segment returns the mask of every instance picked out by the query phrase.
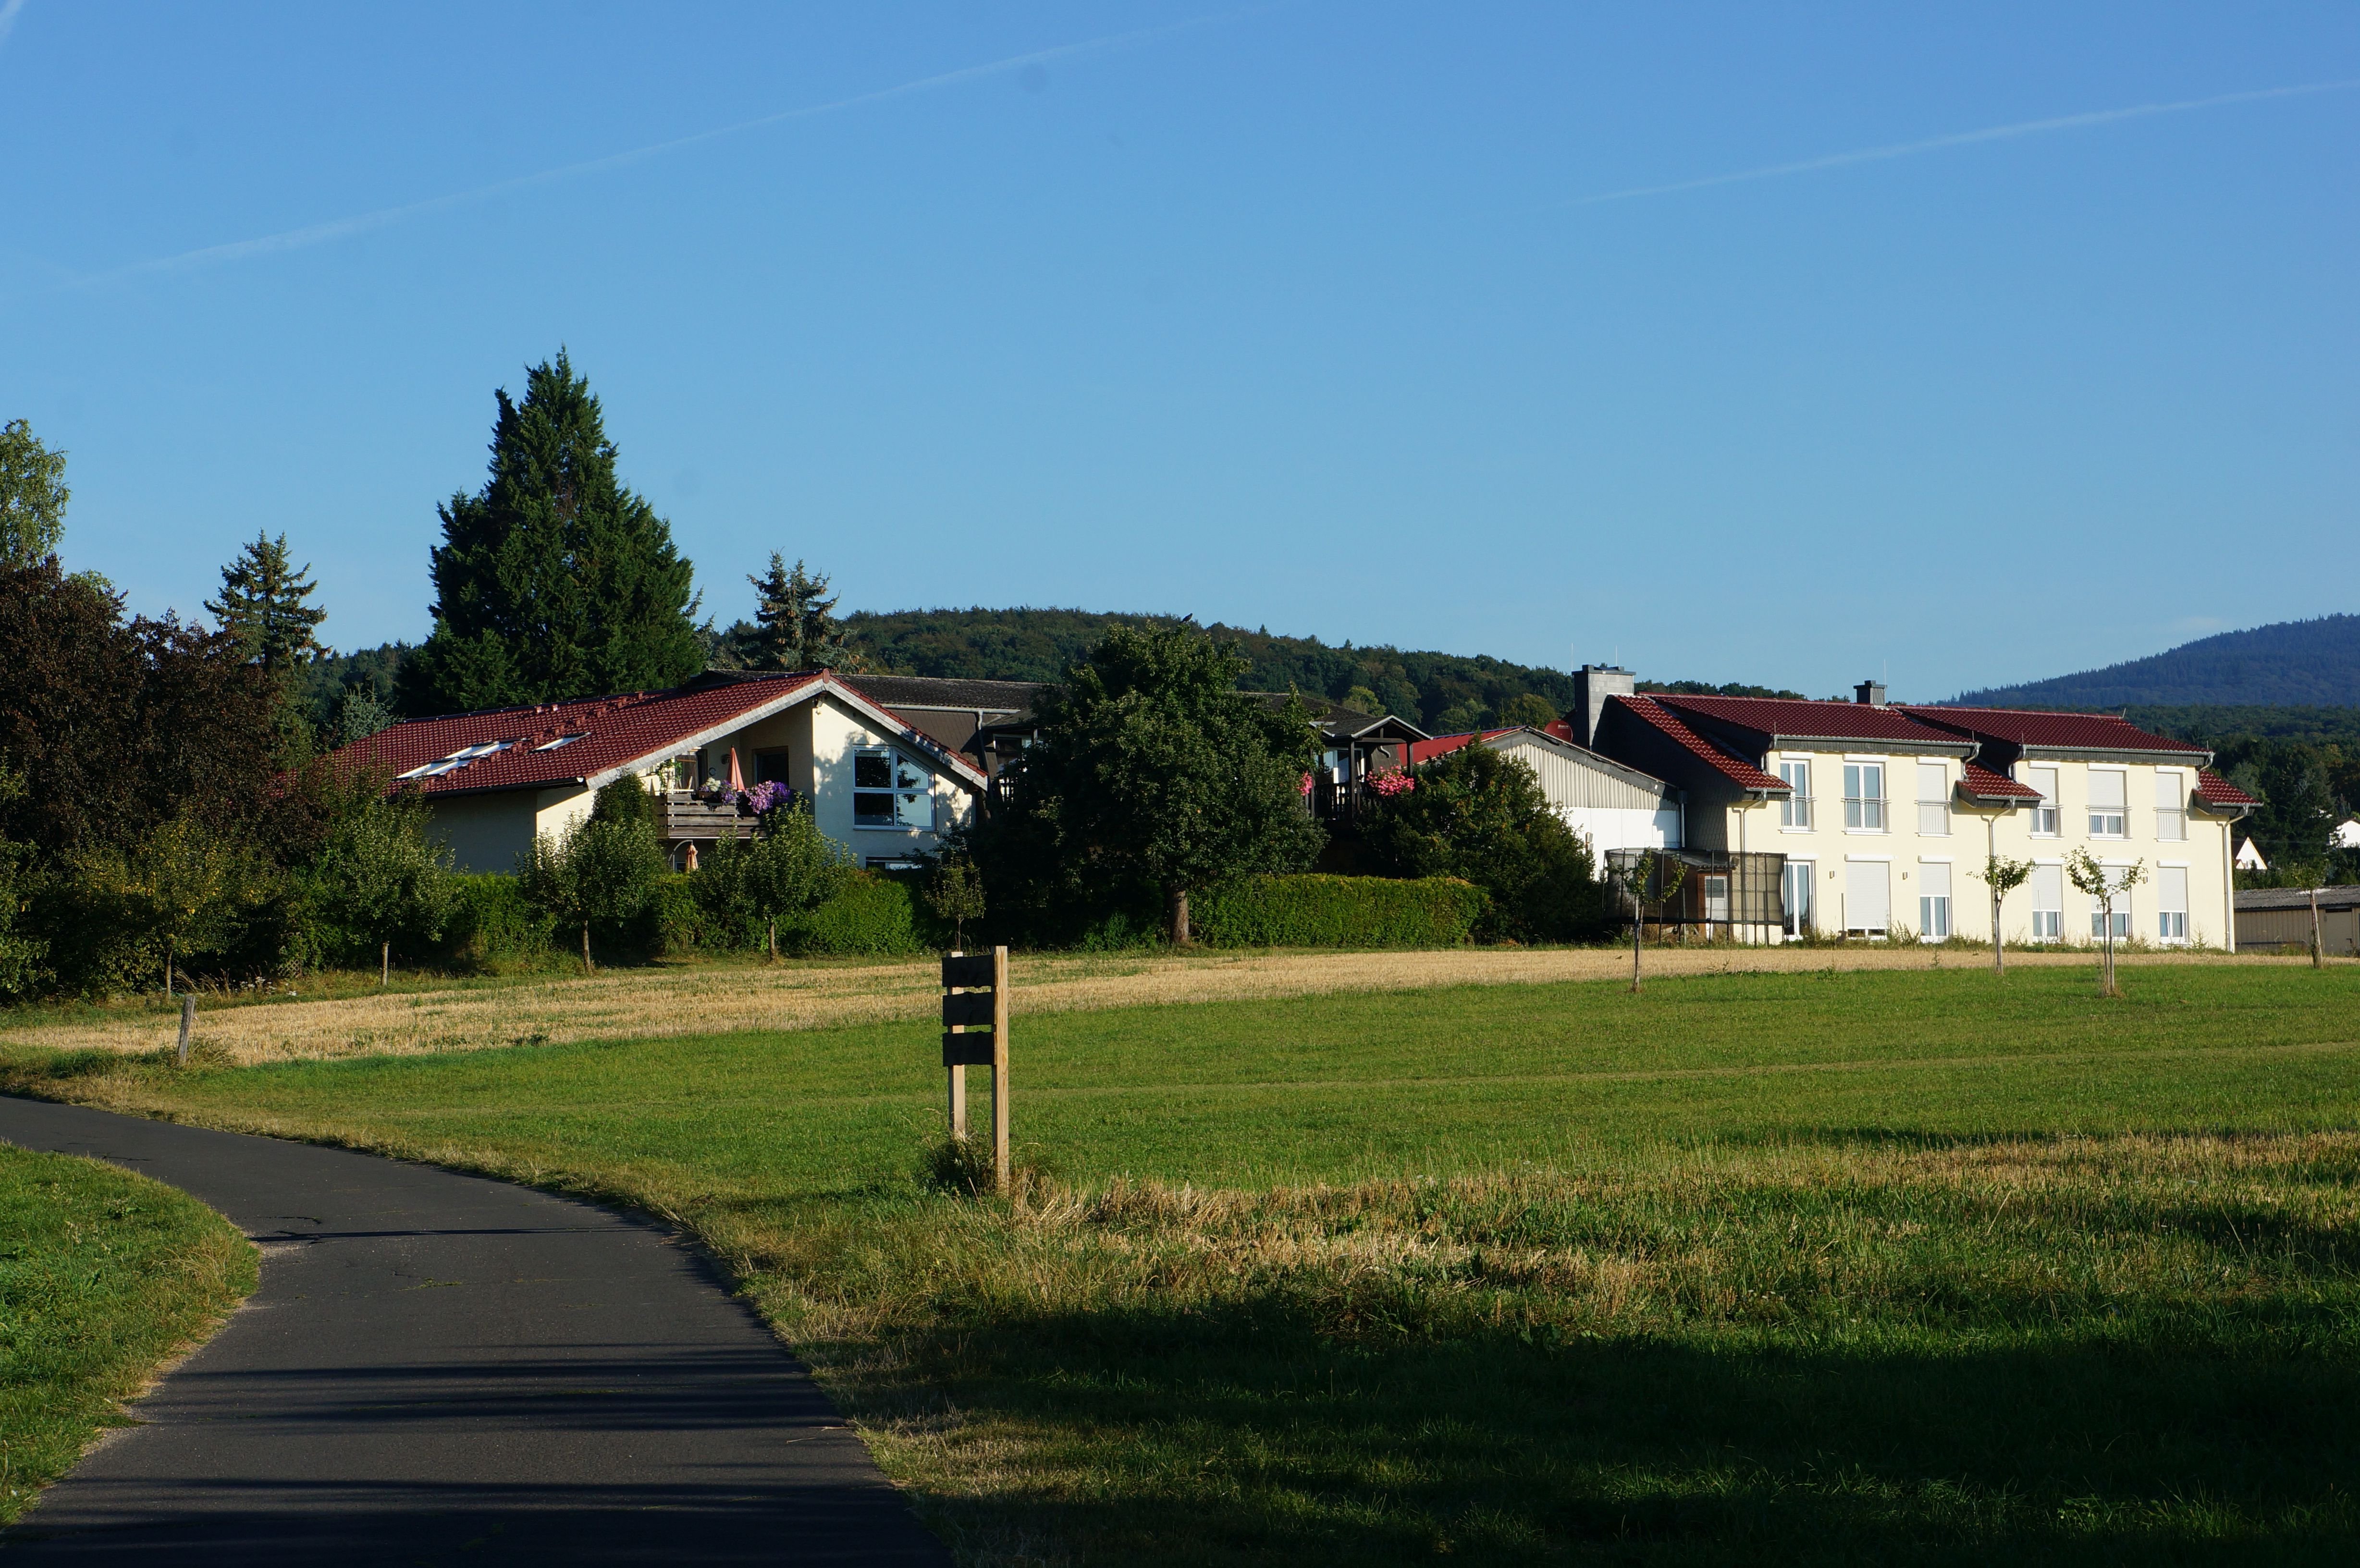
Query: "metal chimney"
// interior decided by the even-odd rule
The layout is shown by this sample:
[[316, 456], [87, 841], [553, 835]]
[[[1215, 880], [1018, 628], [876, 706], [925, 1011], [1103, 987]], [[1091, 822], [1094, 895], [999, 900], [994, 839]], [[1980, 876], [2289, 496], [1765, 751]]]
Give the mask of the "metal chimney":
[[1886, 687], [1883, 682], [1864, 681], [1857, 684], [1855, 690], [1855, 702], [1863, 705], [1883, 706], [1886, 704]]

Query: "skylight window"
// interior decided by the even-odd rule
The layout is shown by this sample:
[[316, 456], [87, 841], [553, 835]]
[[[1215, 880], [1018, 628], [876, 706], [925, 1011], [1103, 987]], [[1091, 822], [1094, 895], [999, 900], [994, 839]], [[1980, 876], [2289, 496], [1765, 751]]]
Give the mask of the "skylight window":
[[532, 748], [537, 752], [553, 751], [585, 737], [581, 733], [563, 735]]
[[489, 742], [464, 747], [440, 759], [410, 770], [397, 776], [399, 780], [438, 777], [457, 770], [475, 759], [497, 753], [511, 743], [505, 742]]

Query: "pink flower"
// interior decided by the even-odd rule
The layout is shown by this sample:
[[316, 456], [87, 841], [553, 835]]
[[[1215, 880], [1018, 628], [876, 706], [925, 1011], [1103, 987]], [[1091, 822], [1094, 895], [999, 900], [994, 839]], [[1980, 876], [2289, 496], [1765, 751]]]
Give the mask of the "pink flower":
[[1301, 778], [1300, 793], [1306, 798], [1312, 793], [1314, 786], [1313, 776], [1306, 771]]

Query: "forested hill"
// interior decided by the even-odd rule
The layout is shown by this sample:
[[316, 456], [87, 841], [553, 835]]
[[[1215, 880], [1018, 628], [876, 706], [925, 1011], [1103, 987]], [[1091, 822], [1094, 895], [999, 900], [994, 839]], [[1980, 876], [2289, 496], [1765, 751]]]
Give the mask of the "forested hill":
[[1960, 703], [2083, 708], [2202, 704], [2360, 706], [2360, 615], [2336, 615], [2311, 620], [2277, 624], [2210, 637], [2157, 655], [2097, 670], [2021, 685], [1967, 692], [1954, 700]]
[[[1480, 656], [1342, 645], [1217, 624], [1206, 629], [1217, 637], [1238, 642], [1251, 666], [1242, 684], [1262, 691], [1297, 690], [1399, 714], [1432, 733], [1448, 733], [1498, 722], [1545, 722], [1569, 708], [1575, 692], [1569, 673]], [[1174, 625], [1179, 617], [1053, 609], [977, 609], [853, 613], [846, 621], [853, 643], [871, 670], [940, 677], [1055, 681], [1115, 624]], [[1761, 688], [1679, 681], [1667, 686], [1643, 683], [1643, 689], [1765, 695], [1796, 695]]]

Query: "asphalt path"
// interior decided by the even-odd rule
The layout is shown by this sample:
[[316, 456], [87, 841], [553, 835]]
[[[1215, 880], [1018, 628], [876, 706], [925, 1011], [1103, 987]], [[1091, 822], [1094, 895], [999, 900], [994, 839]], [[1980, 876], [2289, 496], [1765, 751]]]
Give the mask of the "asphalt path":
[[96, 1156], [186, 1191], [226, 1215], [263, 1248], [259, 1288], [226, 1325], [132, 1408], [138, 1424], [113, 1432], [0, 1540], [4, 1563], [344, 1564], [628, 1563], [945, 1564], [949, 1562], [800, 1366], [693, 1249], [666, 1230], [602, 1208], [497, 1181], [331, 1149], [194, 1128], [47, 1103], [0, 1097], [0, 1138], [28, 1148]]

